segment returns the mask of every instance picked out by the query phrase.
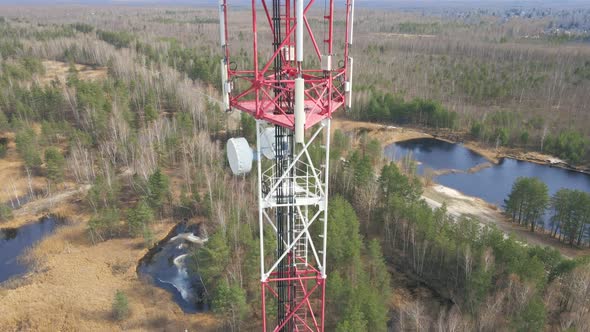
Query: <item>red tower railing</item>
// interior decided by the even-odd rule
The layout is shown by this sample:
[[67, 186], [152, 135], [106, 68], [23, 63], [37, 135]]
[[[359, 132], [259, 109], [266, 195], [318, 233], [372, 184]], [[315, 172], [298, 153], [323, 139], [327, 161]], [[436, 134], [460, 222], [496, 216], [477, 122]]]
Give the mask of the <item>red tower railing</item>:
[[[322, 24], [328, 28], [325, 36], [318, 40], [307, 17], [309, 12], [314, 10], [318, 13], [324, 12], [324, 2], [317, 6], [315, 0], [304, 1], [303, 18], [305, 39], [313, 46], [311, 52], [321, 66], [314, 68], [298, 62], [295, 55], [296, 50], [295, 35], [298, 23], [293, 10], [296, 6], [296, 0], [280, 0], [280, 10], [281, 37], [277, 35], [274, 23], [278, 21], [273, 15], [273, 0], [259, 0], [252, 0], [252, 53], [252, 68], [234, 68], [231, 59], [231, 46], [228, 42], [230, 33], [228, 12], [229, 0], [220, 0], [223, 18], [222, 23], [224, 58], [224, 67], [227, 74], [224, 78], [224, 93], [228, 94], [227, 109], [237, 109], [248, 113], [259, 119], [294, 130], [295, 123], [292, 103], [295, 87], [295, 78], [300, 77], [305, 80], [305, 111], [306, 115], [305, 128], [308, 129], [323, 119], [331, 117], [332, 113], [346, 105], [346, 94], [350, 88], [351, 76], [349, 50], [352, 33], [353, 0], [341, 0], [341, 14], [346, 26], [342, 33], [342, 48], [335, 49], [334, 30], [335, 0], [329, 0]], [[269, 40], [262, 41], [257, 38], [261, 29], [268, 29], [278, 41], [270, 54], [262, 54], [260, 44], [270, 44], [274, 42]], [[278, 58], [282, 69], [276, 74], [274, 70]], [[258, 22], [259, 8], [263, 13], [263, 23]]]

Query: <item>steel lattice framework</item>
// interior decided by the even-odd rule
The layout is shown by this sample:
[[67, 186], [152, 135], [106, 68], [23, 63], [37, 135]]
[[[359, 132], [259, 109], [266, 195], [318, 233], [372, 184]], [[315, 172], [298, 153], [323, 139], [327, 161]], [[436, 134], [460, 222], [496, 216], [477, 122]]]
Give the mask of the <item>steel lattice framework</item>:
[[[229, 0], [219, 0], [221, 46], [223, 51], [222, 70], [223, 99], [226, 110], [240, 110], [250, 114], [256, 118], [260, 248], [260, 264], [262, 300], [263, 331], [324, 331], [325, 309], [329, 161], [331, 116], [333, 112], [350, 105], [352, 76], [352, 59], [349, 54], [353, 34], [354, 0], [327, 0], [316, 6], [316, 0], [251, 0], [252, 30], [252, 68], [238, 68], [231, 60]], [[264, 135], [274, 126], [271, 167], [263, 161]], [[311, 24], [308, 15], [321, 13], [319, 25], [325, 28], [321, 39], [316, 38], [312, 26], [317, 23], [317, 18]], [[335, 12], [346, 24], [341, 37], [335, 39]], [[313, 145], [323, 147], [322, 160], [313, 162], [309, 149]], [[257, 38], [262, 30], [273, 39], [262, 41]], [[304, 44], [308, 47], [311, 55], [304, 64]], [[272, 48], [259, 48], [260, 43], [272, 44]], [[269, 237], [276, 239], [270, 249], [268, 243]], [[262, 23], [258, 23], [258, 16], [262, 16]], [[334, 44], [342, 45], [336, 50]]]

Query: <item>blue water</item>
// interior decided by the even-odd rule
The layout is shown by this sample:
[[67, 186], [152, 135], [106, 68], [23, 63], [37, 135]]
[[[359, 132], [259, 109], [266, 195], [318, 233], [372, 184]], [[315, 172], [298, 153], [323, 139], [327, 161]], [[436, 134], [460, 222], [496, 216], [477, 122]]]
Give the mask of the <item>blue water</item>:
[[430, 138], [421, 138], [412, 140], [404, 141], [387, 146], [384, 151], [386, 157], [392, 160], [400, 160], [409, 155], [415, 160], [419, 162], [418, 171], [421, 175], [425, 167], [433, 169], [462, 169], [466, 170], [487, 161], [486, 159], [459, 144], [454, 144]]
[[[505, 158], [499, 164], [489, 168], [485, 168], [475, 173], [457, 173], [438, 176], [435, 181], [440, 184], [457, 190], [467, 195], [481, 198], [487, 202], [502, 206], [505, 199], [510, 192], [514, 181], [519, 177], [536, 177], [547, 184], [550, 196], [563, 188], [580, 190], [590, 193], [590, 175], [545, 165]], [[405, 141], [393, 144], [385, 148], [385, 154], [392, 160], [399, 160], [407, 154], [412, 154], [412, 158], [420, 162], [419, 173], [426, 167], [434, 169], [457, 169], [466, 170], [478, 164], [486, 162], [485, 158], [467, 149], [461, 144], [454, 144], [430, 138]], [[550, 212], [548, 211], [545, 217], [547, 225]]]
[[497, 165], [472, 174], [448, 174], [437, 177], [436, 181], [441, 184], [448, 187], [454, 188], [470, 196], [480, 197], [486, 201], [501, 206], [511, 190], [513, 182], [519, 177], [536, 177], [546, 183], [551, 196], [562, 188], [575, 189], [583, 191], [590, 192], [590, 176], [586, 174], [549, 166], [511, 159], [505, 158]]
[[56, 218], [48, 216], [40, 219], [38, 222], [28, 224], [18, 228], [6, 228], [0, 229], [0, 283], [12, 278], [23, 274], [27, 272], [28, 266], [20, 262], [18, 258], [24, 253], [26, 249], [30, 247], [54, 231], [60, 221]]
[[196, 233], [196, 228], [188, 227], [181, 223], [174, 230], [169, 236], [170, 239], [151, 250], [145, 260], [142, 260], [138, 268], [138, 273], [145, 277], [157, 286], [166, 290], [172, 294], [174, 300], [185, 313], [194, 313], [208, 309], [203, 297], [203, 286], [198, 276], [191, 276], [188, 272], [185, 261], [194, 248], [194, 245], [181, 239], [171, 240], [177, 235], [183, 233]]

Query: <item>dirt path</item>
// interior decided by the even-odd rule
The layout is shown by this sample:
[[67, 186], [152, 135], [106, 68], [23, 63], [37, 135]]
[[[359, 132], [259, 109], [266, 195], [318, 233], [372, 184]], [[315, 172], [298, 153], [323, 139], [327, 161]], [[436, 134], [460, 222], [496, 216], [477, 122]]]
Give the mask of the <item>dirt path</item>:
[[498, 207], [478, 198], [468, 196], [456, 190], [437, 184], [426, 187], [424, 191], [423, 197], [430, 207], [439, 207], [446, 202], [448, 213], [456, 217], [465, 216], [469, 216], [477, 218], [482, 224], [489, 225], [494, 225], [507, 234], [513, 234], [521, 241], [530, 245], [551, 246], [558, 250], [564, 257], [571, 258], [580, 256], [590, 254], [590, 250], [586, 249], [582, 250], [570, 247], [547, 235], [539, 233], [532, 233], [527, 229], [512, 223], [504, 216]]

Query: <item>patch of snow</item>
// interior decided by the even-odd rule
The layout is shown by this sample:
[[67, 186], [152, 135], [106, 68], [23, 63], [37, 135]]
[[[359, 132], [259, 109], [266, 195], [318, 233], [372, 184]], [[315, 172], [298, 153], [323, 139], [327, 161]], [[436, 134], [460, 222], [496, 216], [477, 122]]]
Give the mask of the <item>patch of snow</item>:
[[170, 239], [170, 241], [184, 240], [195, 244], [203, 244], [209, 240], [207, 238], [203, 238], [196, 236], [192, 233], [181, 233]]

